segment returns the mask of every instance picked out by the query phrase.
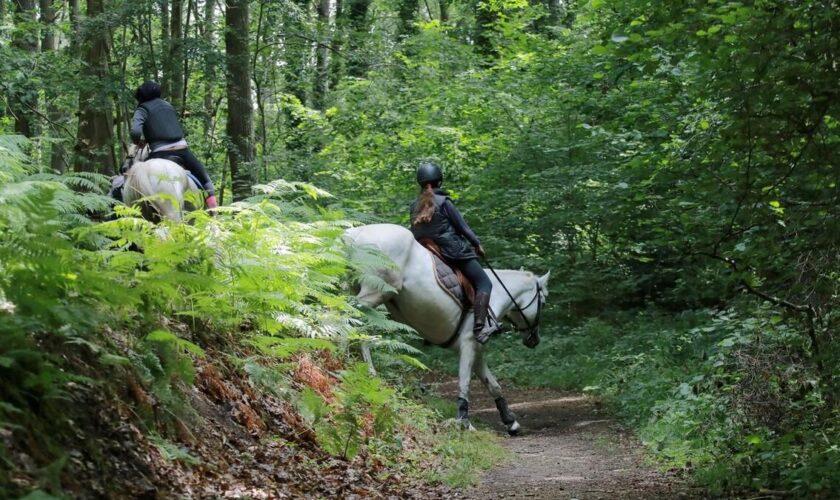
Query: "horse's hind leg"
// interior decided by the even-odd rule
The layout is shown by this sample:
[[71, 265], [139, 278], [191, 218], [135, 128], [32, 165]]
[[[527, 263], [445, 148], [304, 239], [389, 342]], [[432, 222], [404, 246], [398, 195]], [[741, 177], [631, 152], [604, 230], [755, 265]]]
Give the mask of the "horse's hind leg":
[[467, 341], [463, 341], [458, 343], [459, 359], [459, 387], [458, 410], [458, 415], [457, 420], [465, 430], [475, 430], [468, 418], [469, 406], [469, 388], [471, 376], [476, 356], [476, 347], [477, 343], [470, 337]]
[[502, 421], [505, 425], [510, 435], [514, 435], [518, 433], [520, 426], [515, 415], [509, 408], [505, 399], [502, 395], [500, 385], [492, 373], [487, 365], [485, 356], [482, 349], [479, 349], [475, 365], [475, 374], [482, 382], [489, 393], [494, 399], [498, 411]]
[[[375, 308], [386, 301], [383, 293], [368, 286], [360, 286], [356, 294], [356, 297], [359, 302], [371, 308]], [[373, 363], [369, 342], [363, 341], [361, 344], [361, 349], [363, 360], [368, 366], [369, 375], [375, 376], [377, 372]]]

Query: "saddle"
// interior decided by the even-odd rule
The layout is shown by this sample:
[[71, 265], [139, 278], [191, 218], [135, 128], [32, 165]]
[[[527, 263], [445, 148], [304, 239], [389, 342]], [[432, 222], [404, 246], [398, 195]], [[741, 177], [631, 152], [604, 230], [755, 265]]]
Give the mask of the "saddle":
[[455, 267], [448, 264], [443, 256], [439, 247], [432, 239], [422, 239], [417, 241], [429, 251], [433, 258], [435, 278], [440, 287], [465, 309], [471, 308], [474, 302], [475, 296], [475, 292], [473, 286], [460, 270]]

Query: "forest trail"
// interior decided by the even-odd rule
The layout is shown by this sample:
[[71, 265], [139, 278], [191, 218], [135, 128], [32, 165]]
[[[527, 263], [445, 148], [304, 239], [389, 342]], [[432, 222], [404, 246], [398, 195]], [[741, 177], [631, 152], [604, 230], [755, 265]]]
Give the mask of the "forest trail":
[[[517, 437], [505, 437], [504, 446], [511, 454], [508, 460], [482, 475], [477, 486], [464, 492], [464, 498], [486, 500], [492, 498], [580, 499], [596, 499], [699, 498], [701, 493], [693, 489], [673, 473], [657, 471], [655, 467], [647, 464], [638, 439], [618, 424], [595, 399], [580, 394], [537, 388], [505, 388], [503, 384], [503, 392], [523, 428]], [[471, 387], [470, 415], [473, 422], [481, 421], [504, 434], [505, 430], [501, 423], [493, 401], [476, 380]], [[457, 379], [439, 383], [435, 390], [444, 397], [457, 397]]]

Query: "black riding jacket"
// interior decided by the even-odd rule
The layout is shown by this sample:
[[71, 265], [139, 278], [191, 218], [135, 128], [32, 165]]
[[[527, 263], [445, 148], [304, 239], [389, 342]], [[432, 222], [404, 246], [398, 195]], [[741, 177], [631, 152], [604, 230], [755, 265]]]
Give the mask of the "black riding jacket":
[[[473, 248], [480, 246], [480, 241], [468, 225], [459, 211], [448, 196], [447, 192], [441, 189], [435, 189], [434, 194], [435, 211], [430, 222], [421, 224], [412, 224], [411, 230], [417, 240], [428, 238], [433, 240], [439, 246], [444, 257], [450, 260], [462, 260], [478, 258]], [[411, 203], [412, 218], [421, 197], [419, 197]]]
[[184, 133], [178, 119], [177, 114], [173, 106], [163, 99], [157, 98], [141, 103], [136, 109], [132, 121], [130, 133], [132, 140], [136, 142], [140, 140], [141, 134], [154, 152], [160, 146], [177, 142], [184, 138]]

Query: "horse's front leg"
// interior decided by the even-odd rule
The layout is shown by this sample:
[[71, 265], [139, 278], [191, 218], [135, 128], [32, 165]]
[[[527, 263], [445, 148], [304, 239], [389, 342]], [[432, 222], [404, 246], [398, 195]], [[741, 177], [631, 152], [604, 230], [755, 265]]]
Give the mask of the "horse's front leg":
[[510, 409], [505, 399], [502, 395], [500, 385], [495, 377], [489, 369], [486, 362], [486, 357], [481, 347], [477, 352], [477, 358], [475, 362], [475, 375], [480, 379], [491, 396], [493, 397], [503, 423], [506, 427], [510, 435], [516, 435], [520, 429], [520, 425], [517, 420], [516, 416]]
[[458, 407], [458, 414], [457, 419], [461, 426], [466, 430], [475, 430], [469, 420], [469, 388], [471, 376], [476, 355], [476, 348], [477, 344], [472, 338], [464, 339], [458, 343], [459, 359], [459, 396], [457, 401]]

